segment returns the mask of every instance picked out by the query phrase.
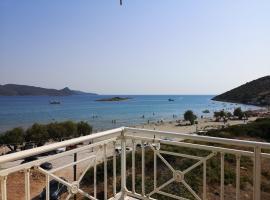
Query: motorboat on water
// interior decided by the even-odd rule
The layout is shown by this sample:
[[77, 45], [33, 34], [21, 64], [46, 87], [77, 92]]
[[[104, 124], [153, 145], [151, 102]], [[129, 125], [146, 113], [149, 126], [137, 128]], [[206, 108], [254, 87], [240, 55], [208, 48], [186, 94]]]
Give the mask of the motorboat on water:
[[54, 105], [59, 104], [61, 104], [61, 102], [59, 101], [52, 100], [54, 101], [50, 101], [50, 104]]

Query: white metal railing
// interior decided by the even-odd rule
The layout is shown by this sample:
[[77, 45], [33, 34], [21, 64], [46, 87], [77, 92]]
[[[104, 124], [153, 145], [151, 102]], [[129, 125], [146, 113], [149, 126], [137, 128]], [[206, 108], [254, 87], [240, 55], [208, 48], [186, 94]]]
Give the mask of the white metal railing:
[[[1, 200], [5, 200], [10, 199], [9, 189], [7, 186], [7, 182], [10, 176], [15, 172], [23, 171], [24, 175], [24, 199], [29, 200], [32, 198], [31, 193], [31, 172], [35, 170], [44, 175], [45, 175], [46, 200], [50, 200], [50, 181], [54, 179], [63, 185], [68, 189], [65, 199], [75, 198], [79, 194], [90, 199], [106, 199], [119, 197], [120, 200], [127, 196], [139, 199], [158, 199], [156, 195], [161, 195], [170, 198], [184, 200], [189, 198], [163, 190], [172, 183], [181, 183], [185, 189], [189, 192], [193, 199], [204, 200], [208, 199], [207, 180], [207, 162], [212, 159], [220, 159], [220, 191], [219, 195], [221, 200], [226, 196], [225, 189], [225, 169], [226, 155], [231, 155], [235, 157], [235, 199], [239, 200], [241, 195], [241, 157], [249, 157], [253, 163], [253, 200], [261, 200], [261, 173], [262, 159], [270, 159], [270, 154], [265, 152], [270, 149], [270, 144], [268, 143], [219, 138], [161, 131], [122, 127], [115, 129], [77, 138], [11, 154], [0, 157]], [[74, 149], [53, 155], [45, 156], [41, 156], [38, 160], [18, 165], [12, 163], [28, 157], [40, 155], [58, 148], [83, 143], [85, 144]], [[189, 174], [194, 170], [201, 166], [202, 168], [202, 187], [201, 191], [197, 191], [189, 185], [185, 178]], [[153, 188], [146, 187], [146, 177], [150, 175], [146, 173], [146, 153], [153, 152]], [[176, 158], [183, 158], [193, 160], [193, 164], [185, 169], [180, 170], [166, 160], [166, 156], [172, 156]], [[172, 175], [171, 178], [163, 183], [158, 183], [158, 160], [164, 164], [169, 170]], [[183, 152], [175, 152], [162, 148], [165, 146], [172, 146], [178, 148], [187, 148], [207, 152], [203, 155], [194, 155]], [[98, 197], [97, 192], [98, 188], [97, 165], [103, 163], [103, 197]], [[81, 182], [89, 169], [93, 169], [93, 184], [86, 187], [92, 187], [90, 192], [86, 191]], [[73, 167], [73, 180], [66, 180], [61, 178], [56, 173], [69, 167]], [[52, 169], [48, 170], [41, 168], [40, 165], [45, 162], [52, 162], [58, 159], [58, 165], [54, 165]], [[138, 173], [136, 156], [140, 155], [140, 167], [141, 177], [139, 186], [136, 180]], [[87, 163], [81, 171], [77, 178], [77, 166], [83, 163]], [[127, 156], [131, 156], [131, 167], [127, 168]], [[67, 164], [64, 161], [67, 156], [75, 158]], [[117, 175], [117, 168], [121, 167], [121, 174]], [[111, 167], [112, 175], [108, 174], [108, 167]], [[117, 166], [117, 160], [120, 160], [121, 166]], [[131, 179], [127, 179], [127, 175], [131, 174]], [[112, 181], [112, 185], [108, 185], [108, 180]], [[59, 163], [59, 159], [63, 159], [63, 163]], [[9, 163], [9, 167], [2, 167]], [[116, 152], [117, 147], [120, 152]], [[112, 165], [107, 164], [112, 161]], [[111, 193], [108, 188], [112, 188]], [[120, 189], [117, 187], [120, 183]], [[121, 179], [117, 178], [121, 175]]]

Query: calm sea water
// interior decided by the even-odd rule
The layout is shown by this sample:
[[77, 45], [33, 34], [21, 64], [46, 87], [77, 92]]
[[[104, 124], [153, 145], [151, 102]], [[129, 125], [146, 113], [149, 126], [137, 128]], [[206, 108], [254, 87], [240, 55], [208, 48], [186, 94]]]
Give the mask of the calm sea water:
[[[100, 95], [96, 96], [86, 95], [77, 95], [73, 96], [57, 97], [38, 96], [0, 97], [0, 133], [8, 129], [19, 126], [24, 128], [29, 126], [35, 122], [41, 123], [45, 123], [57, 121], [71, 120], [78, 121], [82, 120], [88, 122], [93, 126], [95, 130], [102, 130], [122, 126], [134, 125], [144, 123], [148, 121], [167, 120], [173, 119], [173, 115], [177, 115], [177, 118], [183, 118], [183, 114], [187, 109], [191, 109], [199, 116], [212, 116], [214, 111], [222, 109], [229, 110], [233, 110], [235, 107], [240, 106], [245, 110], [252, 109], [256, 109], [256, 107], [243, 105], [210, 101], [213, 96], [209, 95], [152, 95], [142, 95], [130, 96], [132, 99], [126, 101], [116, 102], [97, 102], [96, 99], [113, 97], [108, 95]], [[61, 101], [61, 105], [52, 105], [48, 103], [52, 100], [57, 100]], [[206, 115], [201, 112], [206, 109], [209, 109], [211, 113]], [[111, 124], [112, 120], [116, 120], [116, 124]], [[169, 103], [169, 98], [176, 100]], [[98, 116], [95, 118], [92, 116]]]

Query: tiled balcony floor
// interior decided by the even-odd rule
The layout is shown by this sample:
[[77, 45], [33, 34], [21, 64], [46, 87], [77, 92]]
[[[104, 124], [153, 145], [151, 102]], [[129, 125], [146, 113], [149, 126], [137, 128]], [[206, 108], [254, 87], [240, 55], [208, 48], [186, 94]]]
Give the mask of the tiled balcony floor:
[[[113, 197], [108, 200], [122, 200], [121, 197], [121, 193], [119, 193], [114, 197]], [[124, 200], [137, 200], [139, 199], [135, 198], [127, 196], [127, 198], [126, 196]]]

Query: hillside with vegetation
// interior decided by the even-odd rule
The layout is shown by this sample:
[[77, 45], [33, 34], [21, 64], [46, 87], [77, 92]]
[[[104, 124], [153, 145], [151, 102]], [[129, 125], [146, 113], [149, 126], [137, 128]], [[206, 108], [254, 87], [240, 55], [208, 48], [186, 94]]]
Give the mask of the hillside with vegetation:
[[228, 102], [239, 103], [248, 104], [261, 106], [265, 106], [270, 105], [270, 76], [266, 76], [261, 78], [260, 78], [247, 83], [231, 90], [215, 97], [211, 100]]
[[[24, 85], [11, 84], [8, 84], [4, 85], [0, 85], [0, 96], [65, 96], [83, 94], [87, 94], [83, 92], [72, 90], [67, 87], [64, 88], [59, 90], [55, 89], [50, 89], [39, 87]], [[86, 93], [88, 94], [96, 95], [94, 93]]]
[[253, 140], [262, 140], [268, 142], [270, 142], [270, 118], [258, 118], [253, 122], [246, 124], [242, 124], [231, 126], [218, 130], [214, 130], [214, 129], [207, 132], [208, 137], [209, 136], [215, 137], [230, 138], [239, 138], [237, 137], [243, 138], [241, 137], [253, 138]]

